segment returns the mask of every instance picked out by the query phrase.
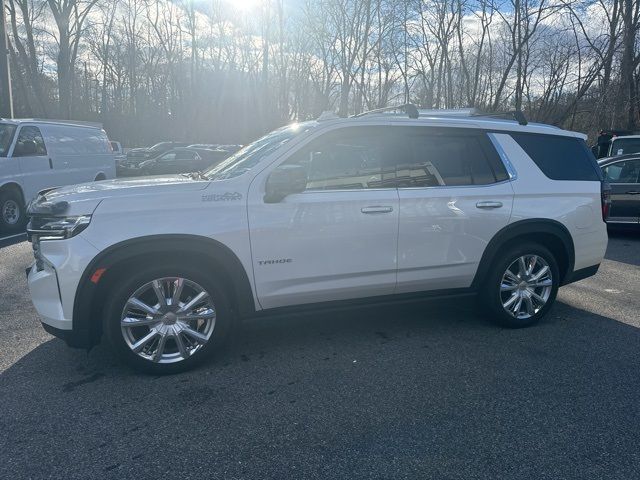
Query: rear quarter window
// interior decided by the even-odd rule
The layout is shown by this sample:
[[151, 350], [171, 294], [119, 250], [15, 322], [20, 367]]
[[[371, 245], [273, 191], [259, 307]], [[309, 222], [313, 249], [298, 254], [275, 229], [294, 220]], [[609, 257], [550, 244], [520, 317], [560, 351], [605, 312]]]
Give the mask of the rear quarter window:
[[602, 177], [594, 156], [582, 139], [571, 137], [523, 133], [509, 133], [512, 137], [548, 178], [555, 180], [600, 181]]

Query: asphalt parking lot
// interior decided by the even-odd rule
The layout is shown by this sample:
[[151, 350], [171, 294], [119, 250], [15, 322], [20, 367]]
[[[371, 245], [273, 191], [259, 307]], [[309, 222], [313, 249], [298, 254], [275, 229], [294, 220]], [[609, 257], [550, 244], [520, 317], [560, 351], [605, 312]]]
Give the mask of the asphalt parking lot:
[[514, 331], [496, 328], [478, 316], [472, 302], [446, 301], [247, 322], [228, 347], [207, 365], [187, 374], [164, 377], [143, 376], [119, 365], [103, 345], [88, 352], [70, 349], [43, 331], [29, 300], [24, 272], [31, 259], [29, 243], [6, 241], [0, 251], [0, 478], [173, 478], [400, 478], [479, 479], [638, 478], [640, 461], [640, 233], [611, 235], [607, 256], [597, 276], [561, 289], [556, 307], [540, 326]]

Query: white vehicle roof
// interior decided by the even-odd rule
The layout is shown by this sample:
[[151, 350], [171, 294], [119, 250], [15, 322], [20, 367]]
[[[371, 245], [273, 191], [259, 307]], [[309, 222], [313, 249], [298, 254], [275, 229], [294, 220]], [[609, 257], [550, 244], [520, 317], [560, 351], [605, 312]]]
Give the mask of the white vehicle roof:
[[612, 142], [613, 141], [621, 139], [640, 139], [640, 135], [619, 135], [621, 136], [616, 136], [612, 138]]
[[70, 120], [44, 119], [32, 118], [16, 119], [12, 119], [0, 118], [0, 123], [7, 123], [16, 125], [25, 124], [51, 124], [67, 126], [92, 128], [101, 129], [103, 128], [102, 124], [97, 122], [80, 121]]
[[342, 118], [325, 113], [318, 119], [318, 123], [351, 125], [358, 124], [379, 124], [383, 121], [405, 125], [469, 128], [474, 128], [510, 132], [536, 133], [541, 134], [576, 137], [586, 140], [588, 135], [578, 132], [568, 131], [552, 125], [537, 123], [529, 123], [522, 125], [515, 120], [478, 115], [471, 109], [463, 109], [459, 110], [418, 110], [419, 118], [409, 118], [406, 113], [386, 112], [379, 112], [365, 113], [355, 117]]

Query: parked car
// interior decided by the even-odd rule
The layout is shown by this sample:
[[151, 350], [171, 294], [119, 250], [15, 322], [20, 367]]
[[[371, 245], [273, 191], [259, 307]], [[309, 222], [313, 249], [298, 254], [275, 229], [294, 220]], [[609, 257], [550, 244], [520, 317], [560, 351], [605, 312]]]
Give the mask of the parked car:
[[23, 231], [26, 224], [26, 205], [40, 191], [47, 188], [111, 178], [115, 176], [114, 157], [105, 132], [100, 125], [66, 121], [23, 119], [10, 120], [0, 119], [0, 232], [5, 233], [15, 233]]
[[508, 327], [527, 327], [539, 321], [552, 307], [559, 287], [595, 274], [607, 247], [606, 214], [607, 202], [600, 171], [581, 134], [539, 124], [528, 124], [520, 114], [517, 122], [478, 116], [420, 115], [415, 107], [403, 106], [411, 115], [375, 112], [353, 118], [332, 118], [289, 125], [260, 138], [202, 175], [135, 178], [59, 189], [43, 194], [31, 205], [29, 233], [36, 258], [27, 275], [31, 296], [46, 329], [74, 346], [88, 348], [106, 337], [119, 357], [134, 367], [158, 373], [176, 372], [193, 366], [217, 351], [236, 320], [265, 314], [358, 303], [378, 303], [442, 295], [478, 295], [490, 319]]
[[185, 147], [189, 144], [185, 142], [161, 142], [149, 148], [137, 148], [129, 149], [125, 157], [118, 157], [116, 160], [117, 177], [131, 175], [126, 172], [138, 170], [141, 163], [158, 156], [166, 152], [175, 148]]
[[153, 158], [161, 154], [174, 148], [184, 147], [190, 145], [186, 142], [180, 142], [169, 141], [158, 143], [150, 147], [142, 148], [132, 148], [127, 153], [127, 159], [129, 162], [142, 161], [146, 159]]
[[605, 180], [611, 187], [611, 203], [609, 215], [607, 222], [613, 225], [617, 225], [636, 226], [640, 225], [640, 153], [624, 155], [602, 159], [598, 162], [603, 172]]
[[603, 158], [611, 156], [640, 152], [640, 132], [636, 132], [625, 130], [601, 130], [597, 139], [596, 144], [592, 146], [592, 151], [596, 158]]
[[625, 136], [621, 136], [612, 138], [611, 143], [609, 154], [611, 156], [616, 156], [629, 154], [640, 153], [640, 135], [629, 135]]
[[222, 150], [230, 154], [234, 153], [242, 148], [242, 145], [230, 144], [193, 144], [188, 146], [191, 148], [203, 148], [217, 150]]
[[170, 150], [154, 158], [143, 161], [135, 167], [126, 168], [125, 166], [121, 165], [118, 170], [118, 176], [138, 176], [185, 173], [195, 172], [204, 170], [220, 162], [229, 156], [228, 152], [221, 150], [215, 150], [200, 148], [184, 147]]

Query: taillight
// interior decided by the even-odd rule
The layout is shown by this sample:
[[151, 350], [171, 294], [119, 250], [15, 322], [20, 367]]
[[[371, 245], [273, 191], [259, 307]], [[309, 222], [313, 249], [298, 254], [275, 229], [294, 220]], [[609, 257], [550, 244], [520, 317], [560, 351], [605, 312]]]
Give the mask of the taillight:
[[609, 184], [605, 182], [601, 182], [601, 196], [602, 218], [604, 222], [608, 219], [611, 203], [611, 188]]

